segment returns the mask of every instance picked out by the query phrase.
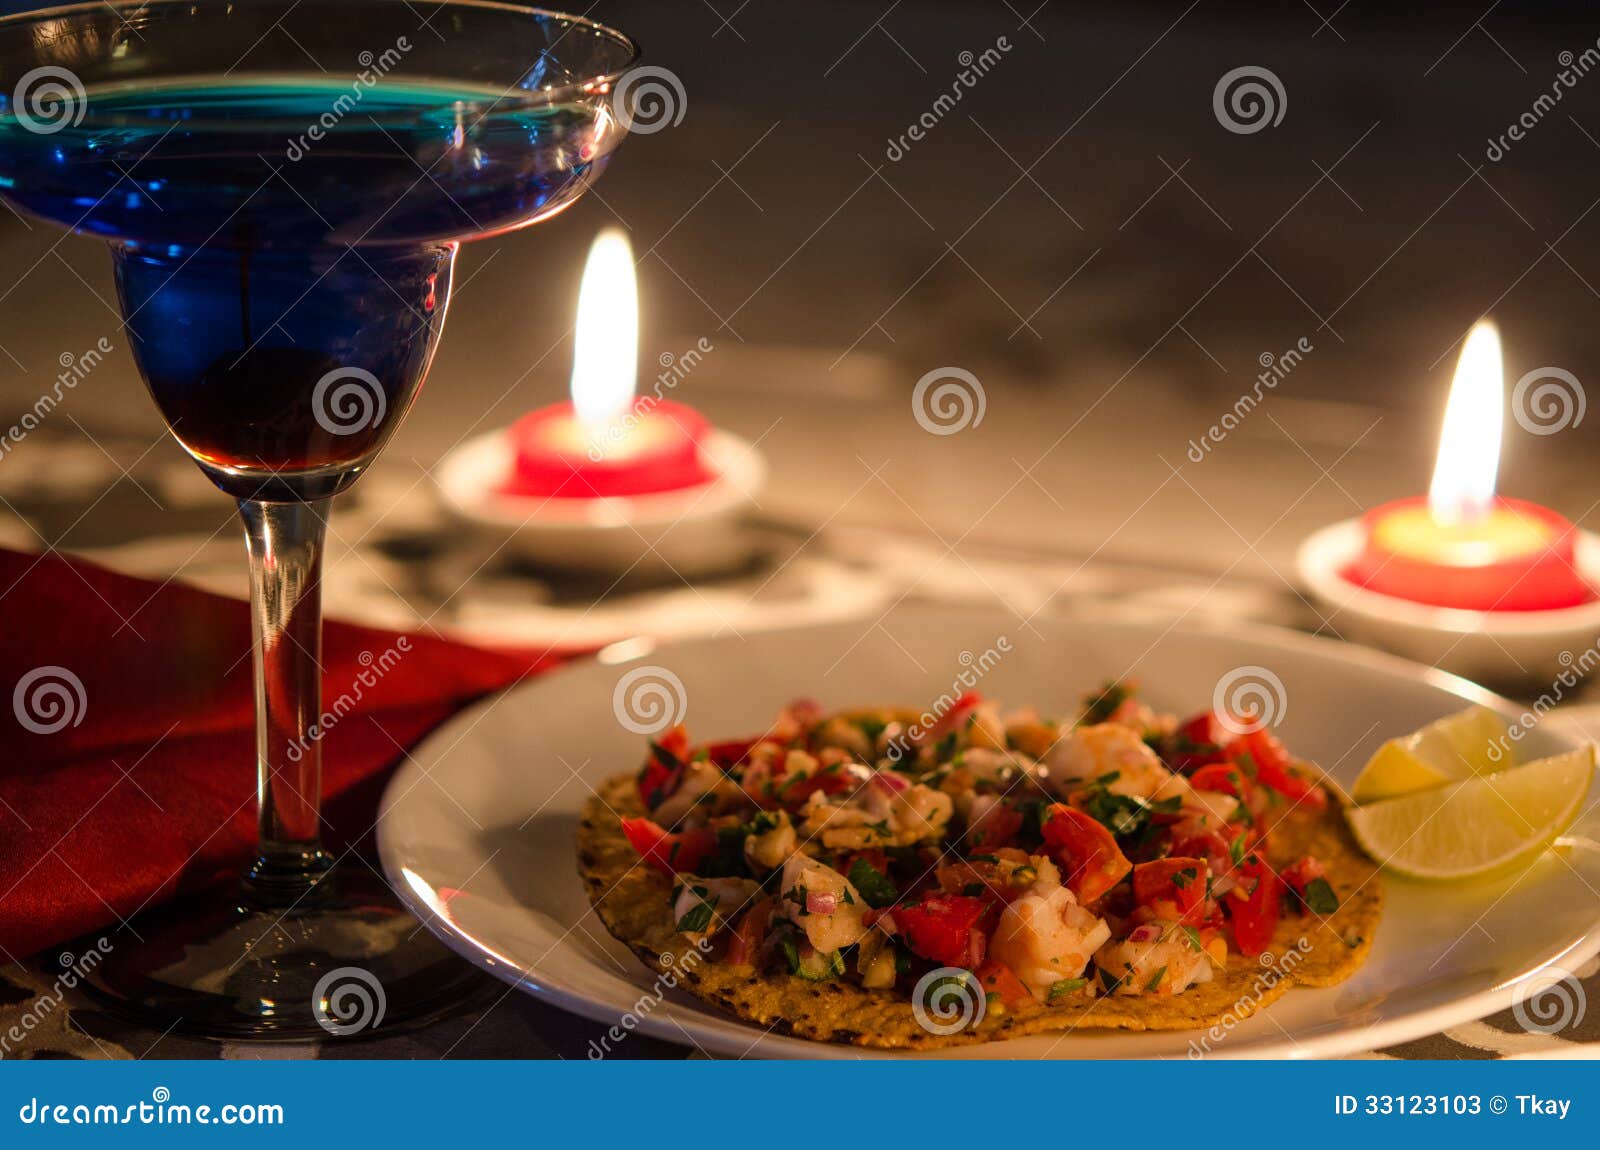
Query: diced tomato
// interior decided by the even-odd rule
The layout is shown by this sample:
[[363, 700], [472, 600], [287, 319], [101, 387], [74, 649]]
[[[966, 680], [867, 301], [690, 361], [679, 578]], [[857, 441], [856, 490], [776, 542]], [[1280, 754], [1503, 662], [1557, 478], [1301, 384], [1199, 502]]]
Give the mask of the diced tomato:
[[1256, 781], [1281, 793], [1292, 802], [1316, 810], [1326, 809], [1327, 795], [1321, 786], [1297, 773], [1287, 749], [1270, 731], [1259, 729], [1240, 736], [1228, 746], [1228, 757], [1248, 771], [1253, 765]]
[[961, 730], [965, 725], [967, 720], [982, 702], [982, 695], [975, 691], [966, 691], [958, 697], [948, 711], [943, 714], [925, 736], [924, 742], [936, 742], [949, 732]]
[[1306, 856], [1282, 871], [1281, 876], [1285, 883], [1294, 890], [1297, 895], [1304, 896], [1307, 885], [1317, 879], [1325, 877], [1325, 867], [1313, 856]]
[[1047, 850], [1062, 869], [1064, 881], [1082, 903], [1093, 903], [1129, 874], [1133, 866], [1119, 848], [1110, 830], [1088, 814], [1061, 803], [1054, 803], [1047, 809], [1043, 824], [1043, 835]]
[[1230, 741], [1231, 735], [1212, 711], [1206, 711], [1192, 717], [1179, 727], [1172, 742], [1173, 746], [1164, 757], [1171, 769], [1187, 774], [1205, 765], [1225, 760], [1224, 746]]
[[669, 832], [649, 818], [623, 818], [620, 825], [630, 844], [646, 861], [664, 874], [693, 873], [696, 868], [716, 848], [716, 833], [707, 827], [677, 833]]
[[727, 963], [738, 965], [755, 965], [759, 954], [759, 948], [766, 935], [775, 903], [771, 898], [764, 897], [756, 901], [737, 922], [730, 936], [726, 958]]
[[656, 741], [656, 745], [662, 748], [674, 757], [680, 760], [687, 759], [690, 748], [690, 741], [686, 727], [682, 724], [677, 724], [662, 734]]
[[1172, 917], [1181, 923], [1198, 924], [1205, 916], [1205, 902], [1209, 865], [1203, 857], [1170, 857], [1136, 865], [1132, 873], [1134, 899], [1139, 906], [1172, 911]]
[[1282, 881], [1258, 854], [1248, 855], [1232, 872], [1239, 885], [1222, 900], [1229, 915], [1236, 944], [1242, 953], [1252, 956], [1258, 955], [1270, 945], [1281, 914]]
[[1236, 798], [1243, 799], [1247, 796], [1249, 789], [1249, 781], [1240, 767], [1232, 763], [1214, 763], [1198, 768], [1190, 778], [1191, 785], [1197, 790], [1228, 794]]
[[978, 852], [991, 851], [1010, 845], [1022, 829], [1024, 822], [1022, 814], [1014, 807], [1001, 804], [990, 808], [982, 817], [978, 824], [967, 832], [967, 840], [970, 850]]
[[[687, 750], [687, 735], [683, 735], [681, 740], [671, 737], [684, 731], [680, 725], [670, 730], [662, 741], [650, 745], [650, 756], [637, 775], [637, 785], [640, 797], [647, 808], [652, 810], [677, 789], [684, 770], [683, 757]], [[673, 749], [681, 741], [682, 751]]]
[[705, 750], [710, 761], [724, 770], [729, 770], [744, 760], [757, 745], [764, 741], [760, 739], [746, 739], [715, 742], [706, 745]]
[[937, 893], [927, 895], [920, 903], [896, 906], [890, 911], [899, 934], [913, 952], [938, 964], [975, 969], [981, 964], [986, 950], [987, 937], [979, 927], [980, 922], [990, 911], [991, 901], [983, 898]]
[[994, 959], [988, 959], [977, 969], [977, 977], [985, 995], [995, 994], [1006, 1007], [1014, 1007], [1031, 999], [1030, 992], [1009, 966]]

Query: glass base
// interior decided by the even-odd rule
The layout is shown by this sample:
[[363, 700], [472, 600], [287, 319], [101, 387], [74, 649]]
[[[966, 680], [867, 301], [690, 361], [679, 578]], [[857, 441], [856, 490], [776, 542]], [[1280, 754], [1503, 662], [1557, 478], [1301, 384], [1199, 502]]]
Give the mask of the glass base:
[[132, 930], [116, 935], [85, 986], [98, 1005], [121, 1018], [159, 1030], [230, 1040], [321, 1040], [380, 1037], [475, 1006], [498, 984], [449, 950], [399, 904], [385, 885], [358, 863], [348, 863], [323, 879], [292, 908], [268, 905], [244, 879], [205, 898], [190, 898], [134, 920]]

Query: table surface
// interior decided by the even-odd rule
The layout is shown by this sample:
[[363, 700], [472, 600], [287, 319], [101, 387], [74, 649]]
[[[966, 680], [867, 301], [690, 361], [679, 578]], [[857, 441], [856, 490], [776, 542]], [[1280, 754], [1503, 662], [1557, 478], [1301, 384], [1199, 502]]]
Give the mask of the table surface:
[[[1456, 345], [1475, 319], [1492, 312], [1506, 332], [1508, 382], [1553, 365], [1582, 378], [1599, 357], [1600, 81], [1581, 79], [1498, 161], [1488, 149], [1600, 30], [1557, 8], [1534, 20], [1431, 6], [1395, 13], [1346, 8], [1244, 15], [1232, 5], [1150, 4], [1118, 15], [889, 1], [796, 6], [602, 3], [590, 14], [633, 31], [687, 93], [681, 125], [629, 141], [594, 194], [556, 222], [464, 249], [448, 333], [423, 395], [382, 460], [335, 511], [324, 599], [340, 617], [479, 640], [589, 644], [628, 634], [727, 634], [881, 609], [898, 598], [1000, 602], [1023, 615], [1054, 601], [1101, 597], [1339, 635], [1339, 623], [1309, 606], [1292, 576], [1293, 549], [1308, 530], [1425, 486]], [[640, 257], [644, 365], [707, 341], [713, 347], [674, 393], [762, 447], [772, 475], [747, 526], [750, 563], [710, 579], [553, 577], [449, 518], [437, 493], [437, 465], [459, 443], [565, 391], [577, 277], [589, 239], [608, 223], [626, 227]], [[0, 214], [0, 253], [12, 271], [0, 341], [0, 427], [32, 408], [65, 360], [106, 339], [114, 349], [42, 424], [0, 454], [0, 544], [76, 552], [129, 572], [243, 595], [245, 569], [231, 512], [164, 432], [137, 378], [101, 245]], [[85, 1008], [57, 1014], [29, 1042], [37, 1056], [583, 1056], [595, 1027], [511, 993], [486, 1010], [404, 1036], [314, 1047], [220, 1046], [125, 1029]], [[1502, 485], [1592, 523], [1600, 492], [1589, 465], [1599, 419], [1540, 436], [1508, 419]], [[1283, 122], [1246, 135], [1222, 129], [1212, 103], [1219, 76], [1244, 64], [1270, 68], [1287, 93]], [[984, 419], [956, 435], [931, 436], [913, 418], [912, 385], [942, 367], [962, 367], [981, 381]], [[1481, 1058], [1552, 1042], [1524, 1034], [1507, 1015], [1386, 1053]], [[950, 90], [962, 61], [1007, 38], [1002, 59], [909, 147], [889, 146]], [[1313, 349], [1226, 435], [1211, 431], [1256, 384], [1263, 359], [1300, 345]], [[0, 1031], [50, 985], [49, 961], [0, 972]], [[636, 1036], [626, 1054], [670, 1056], [686, 1050]], [[1553, 1041], [1600, 1039], [1600, 1011]]]

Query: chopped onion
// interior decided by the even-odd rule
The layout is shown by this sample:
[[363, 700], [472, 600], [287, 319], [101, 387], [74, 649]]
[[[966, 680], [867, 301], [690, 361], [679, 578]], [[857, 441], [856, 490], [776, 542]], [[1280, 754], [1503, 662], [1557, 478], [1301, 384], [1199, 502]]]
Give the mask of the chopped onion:
[[1158, 925], [1152, 924], [1144, 924], [1134, 929], [1128, 936], [1128, 941], [1139, 943], [1156, 941], [1162, 933]]
[[830, 915], [836, 912], [839, 902], [837, 894], [828, 893], [808, 892], [806, 898], [806, 907], [809, 913], [819, 915]]
[[901, 794], [910, 788], [910, 781], [903, 776], [894, 772], [879, 771], [874, 773], [870, 781], [884, 791], [890, 795]]

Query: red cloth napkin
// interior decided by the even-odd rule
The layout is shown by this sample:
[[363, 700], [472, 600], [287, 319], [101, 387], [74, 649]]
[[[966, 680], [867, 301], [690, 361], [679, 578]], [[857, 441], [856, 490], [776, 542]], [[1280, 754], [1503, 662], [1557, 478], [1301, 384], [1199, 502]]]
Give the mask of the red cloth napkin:
[[[0, 957], [10, 961], [106, 925], [243, 866], [250, 856], [255, 831], [253, 713], [248, 606], [173, 582], [156, 585], [75, 560], [0, 550]], [[348, 690], [369, 666], [388, 667], [354, 710], [329, 730], [322, 744], [325, 839], [336, 850], [370, 835], [384, 778], [405, 749], [467, 702], [559, 661], [551, 652], [516, 654], [486, 651], [422, 635], [405, 636], [406, 650], [395, 647], [400, 634], [333, 622], [324, 627], [324, 706]]]

